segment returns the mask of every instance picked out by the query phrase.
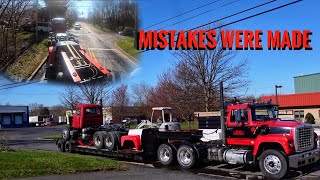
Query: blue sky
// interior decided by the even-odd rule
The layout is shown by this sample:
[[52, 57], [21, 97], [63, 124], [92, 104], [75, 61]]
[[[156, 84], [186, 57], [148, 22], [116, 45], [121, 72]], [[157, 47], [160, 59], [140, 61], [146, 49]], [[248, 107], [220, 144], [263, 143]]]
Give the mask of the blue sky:
[[[258, 96], [262, 94], [270, 94], [274, 93], [274, 84], [282, 85], [281, 94], [294, 93], [293, 77], [299, 75], [314, 73], [320, 72], [320, 55], [319, 53], [320, 41], [319, 35], [320, 31], [318, 9], [320, 5], [318, 1], [305, 0], [299, 3], [232, 25], [227, 29], [252, 30], [257, 30], [261, 29], [264, 33], [262, 43], [264, 50], [260, 51], [237, 51], [237, 55], [233, 62], [244, 59], [248, 60], [249, 73], [248, 73], [251, 83], [246, 94]], [[153, 0], [139, 0], [140, 17], [141, 23], [140, 28], [146, 27], [160, 21], [174, 16], [199, 6], [211, 2], [202, 0], [165, 0], [161, 1]], [[0, 103], [21, 104], [27, 104], [35, 102], [49, 105], [59, 104], [59, 97], [58, 92], [63, 90], [64, 86], [41, 84], [38, 83], [0, 91]], [[143, 81], [147, 82], [153, 85], [157, 84], [157, 77], [166, 69], [173, 66], [171, 65], [178, 60], [174, 58], [168, 50], [161, 51], [156, 50], [152, 51], [148, 51], [142, 54], [141, 63], [139, 67], [124, 83], [132, 84]], [[308, 29], [312, 31], [311, 44], [314, 50], [308, 51], [304, 50], [296, 51], [291, 51], [267, 50], [266, 45], [266, 36], [267, 30], [303, 30]], [[229, 6], [212, 11], [206, 14], [177, 25], [168, 27], [167, 29], [186, 30], [191, 28], [226, 16], [239, 11], [267, 1], [241, 0]], [[159, 25], [149, 29], [157, 29], [222, 5], [235, 0], [222, 0], [217, 3]], [[275, 2], [263, 7], [232, 18], [227, 19], [222, 22], [224, 24], [286, 3], [292, 1], [288, 0], [279, 0]], [[3, 83], [9, 83], [0, 79], [0, 90]]]

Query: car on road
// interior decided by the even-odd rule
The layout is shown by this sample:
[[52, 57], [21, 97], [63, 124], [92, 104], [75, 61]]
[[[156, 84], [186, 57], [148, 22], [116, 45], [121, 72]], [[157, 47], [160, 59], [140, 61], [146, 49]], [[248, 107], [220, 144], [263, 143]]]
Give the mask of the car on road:
[[75, 24], [74, 27], [75, 30], [80, 30], [81, 28], [80, 24]]

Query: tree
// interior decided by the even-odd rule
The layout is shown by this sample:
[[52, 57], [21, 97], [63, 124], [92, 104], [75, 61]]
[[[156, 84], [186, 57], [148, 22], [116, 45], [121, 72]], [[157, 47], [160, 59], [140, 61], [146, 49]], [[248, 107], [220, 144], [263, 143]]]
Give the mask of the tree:
[[213, 50], [208, 49], [202, 50], [196, 50], [192, 49], [188, 50], [180, 50], [174, 54], [179, 61], [175, 67], [176, 70], [180, 66], [184, 66], [184, 70], [183, 74], [176, 74], [181, 76], [180, 78], [184, 79], [185, 83], [195, 85], [197, 85], [201, 93], [201, 97], [197, 97], [202, 99], [205, 106], [204, 110], [208, 111], [213, 108], [210, 106], [210, 102], [214, 103], [211, 105], [218, 104], [219, 98], [218, 97], [219, 89], [219, 84], [222, 80], [224, 83], [224, 87], [226, 92], [234, 93], [235, 91], [247, 86], [249, 82], [246, 78], [247, 72], [247, 60], [235, 60], [236, 55], [235, 51], [223, 49], [220, 34], [218, 34], [216, 38], [217, 42], [216, 48]]
[[32, 104], [29, 104], [29, 110], [30, 116], [36, 116], [40, 114], [40, 109], [44, 108], [43, 107], [43, 104], [34, 103], [30, 103]]
[[310, 113], [307, 113], [305, 117], [305, 123], [315, 124], [315, 120], [314, 116]]
[[112, 92], [111, 102], [112, 110], [112, 114], [115, 120], [121, 120], [124, 118], [123, 115], [126, 111], [126, 107], [129, 106], [130, 100], [129, 94], [128, 91], [128, 86], [124, 84], [122, 84]]
[[80, 92], [79, 97], [82, 97], [82, 100], [86, 102], [92, 104], [96, 104], [101, 103], [107, 104], [104, 102], [108, 99], [110, 92], [109, 84], [107, 81], [99, 80], [92, 80], [86, 83], [78, 84], [79, 90], [80, 88], [79, 94]]
[[53, 106], [49, 109], [51, 114], [57, 116], [64, 116], [66, 115], [66, 111], [67, 109], [62, 105], [55, 105]]
[[81, 101], [81, 95], [80, 97], [79, 92], [76, 86], [72, 85], [67, 85], [63, 92], [59, 92], [60, 97], [60, 101], [64, 107], [71, 109], [75, 109], [76, 105], [80, 103]]
[[37, 115], [50, 115], [50, 109], [49, 111], [48, 107], [43, 107], [39, 109], [39, 114]]
[[145, 117], [149, 116], [148, 111], [150, 107], [150, 103], [149, 105], [151, 95], [151, 91], [152, 87], [148, 84], [145, 82], [139, 82], [141, 83], [133, 84], [132, 87], [132, 93], [134, 101], [134, 105], [139, 107], [139, 109], [140, 113], [144, 115]]

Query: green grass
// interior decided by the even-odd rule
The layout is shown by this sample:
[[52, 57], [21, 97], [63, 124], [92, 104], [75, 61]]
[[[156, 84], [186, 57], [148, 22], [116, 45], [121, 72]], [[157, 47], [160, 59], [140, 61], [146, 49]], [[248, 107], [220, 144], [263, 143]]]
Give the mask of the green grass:
[[17, 38], [20, 39], [29, 39], [33, 38], [34, 34], [30, 32], [24, 32], [26, 31], [17, 33]]
[[54, 135], [50, 135], [42, 137], [42, 139], [54, 139], [55, 140], [63, 138], [62, 137], [62, 135], [60, 134], [52, 134]]
[[6, 72], [13, 78], [18, 80], [23, 79], [28, 79], [42, 61], [48, 54], [47, 45], [46, 47], [47, 40], [45, 39], [38, 43], [34, 44], [23, 54], [12, 64], [9, 66]]
[[140, 53], [137, 52], [139, 52], [134, 46], [134, 38], [132, 37], [125, 37], [121, 39], [120, 38], [117, 42], [117, 45], [123, 50], [130, 55], [136, 58], [137, 60], [140, 56]]
[[54, 152], [32, 151], [18, 151], [14, 152], [0, 152], [0, 179], [7, 179], [40, 176], [56, 174], [67, 174], [81, 172], [87, 172], [105, 170], [124, 170], [127, 168], [126, 165], [120, 162], [100, 157], [95, 157], [76, 154], [62, 153]]

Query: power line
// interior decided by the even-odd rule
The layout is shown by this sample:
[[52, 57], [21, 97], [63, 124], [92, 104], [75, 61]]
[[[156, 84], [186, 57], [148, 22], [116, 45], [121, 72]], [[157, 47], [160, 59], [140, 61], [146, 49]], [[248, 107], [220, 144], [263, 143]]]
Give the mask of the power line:
[[163, 23], [176, 18], [191, 12], [196, 10], [199, 9], [200, 9], [207, 6], [215, 3], [220, 1], [222, 0], [215, 0], [215, 1], [208, 3], [204, 5], [202, 5], [193, 9], [187, 11], [177, 15], [161, 21], [153, 24], [147, 27], [141, 29], [147, 29], [149, 28]]
[[241, 0], [237, 0], [230, 2], [220, 6], [216, 8], [211, 9], [201, 13], [185, 19], [174, 23], [163, 27], [156, 30], [159, 30], [167, 28], [167, 27], [182, 23], [183, 22], [184, 22], [199, 16], [205, 14], [214, 10], [220, 9], [220, 8], [228, 6]]
[[5, 87], [4, 88], [0, 88], [0, 90], [4, 90], [17, 87], [23, 86], [31, 84], [38, 82], [40, 82], [40, 80], [35, 81], [23, 83], [14, 83], [17, 85]]
[[[304, 0], [297, 0], [292, 2], [273, 8], [259, 13], [237, 20], [233, 21], [229, 23], [222, 25], [219, 26], [211, 29], [209, 30], [212, 30], [220, 28], [233, 24], [249, 19], [250, 19], [254, 17], [259, 16], [263, 14], [271, 12], [285, 7], [299, 2]], [[213, 21], [210, 22], [196, 27], [185, 31], [186, 32], [190, 30], [192, 30], [196, 29], [200, 27], [206, 26], [208, 25], [222, 20], [236, 15], [253, 9], [270, 3], [275, 1], [277, 0], [274, 0], [267, 2], [251, 8], [245, 10], [220, 19]], [[149, 51], [149, 49], [145, 49], [147, 50], [144, 50], [134, 54], [134, 55], [139, 54], [144, 52]], [[176, 33], [174, 36], [175, 36], [178, 34]], [[177, 40], [176, 40], [173, 42], [177, 42]]]

